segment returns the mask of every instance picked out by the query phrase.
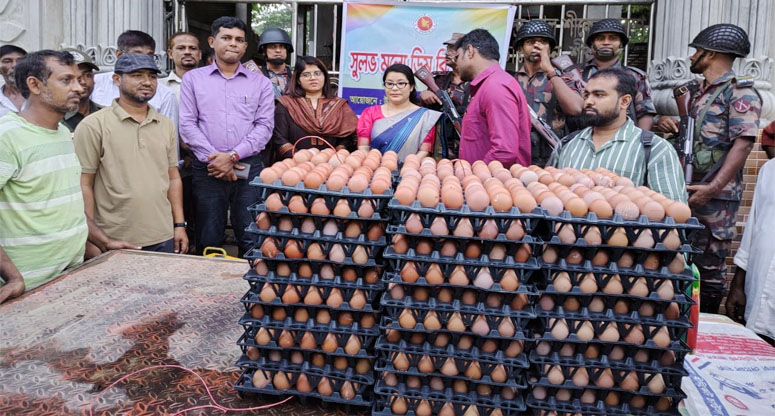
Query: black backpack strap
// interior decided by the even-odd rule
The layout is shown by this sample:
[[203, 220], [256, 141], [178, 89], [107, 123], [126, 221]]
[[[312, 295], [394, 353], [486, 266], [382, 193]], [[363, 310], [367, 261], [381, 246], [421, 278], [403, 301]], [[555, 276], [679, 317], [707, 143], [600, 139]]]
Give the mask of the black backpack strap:
[[643, 185], [648, 187], [648, 168], [650, 160], [652, 144], [653, 144], [654, 133], [646, 130], [642, 130], [640, 137], [641, 143], [644, 149], [644, 176]]

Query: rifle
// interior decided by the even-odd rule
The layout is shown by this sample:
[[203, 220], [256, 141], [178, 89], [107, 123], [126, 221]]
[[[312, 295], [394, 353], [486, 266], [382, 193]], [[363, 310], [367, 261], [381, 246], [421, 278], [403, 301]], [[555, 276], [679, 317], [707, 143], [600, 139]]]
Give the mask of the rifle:
[[559, 143], [560, 143], [560, 139], [554, 132], [548, 124], [539, 118], [535, 111], [528, 105], [527, 106], [530, 112], [531, 125], [540, 136], [550, 144], [553, 149], [556, 149]]
[[451, 98], [447, 92], [438, 87], [434, 80], [430, 69], [426, 66], [422, 66], [415, 71], [414, 75], [427, 86], [429, 90], [437, 95], [442, 100], [443, 111], [451, 121], [459, 137], [461, 135], [462, 127], [461, 122], [462, 118], [457, 111], [455, 106]]
[[694, 138], [695, 122], [694, 118], [689, 115], [689, 109], [691, 97], [691, 93], [688, 87], [684, 85], [673, 88], [673, 94], [677, 104], [678, 111], [680, 118], [680, 124], [679, 135], [676, 142], [679, 153], [682, 155], [686, 181], [691, 183], [694, 167]]

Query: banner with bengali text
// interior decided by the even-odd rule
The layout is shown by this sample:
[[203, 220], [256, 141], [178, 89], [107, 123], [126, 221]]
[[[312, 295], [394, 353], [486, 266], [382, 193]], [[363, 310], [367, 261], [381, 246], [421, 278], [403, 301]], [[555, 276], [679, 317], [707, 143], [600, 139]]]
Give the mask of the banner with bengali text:
[[[478, 28], [487, 29], [498, 41], [500, 48], [500, 65], [505, 66], [510, 38], [516, 7], [507, 5], [457, 4], [450, 6], [431, 4], [345, 1], [343, 9], [342, 46], [340, 59], [339, 96], [347, 99], [358, 116], [367, 107], [384, 103], [385, 91], [382, 85], [382, 76], [386, 68], [395, 63], [402, 63], [411, 67], [413, 71], [424, 65], [435, 71], [446, 71], [445, 56], [446, 47], [443, 43], [451, 38], [454, 32], [465, 33]], [[425, 86], [417, 80], [418, 90], [424, 90]]]

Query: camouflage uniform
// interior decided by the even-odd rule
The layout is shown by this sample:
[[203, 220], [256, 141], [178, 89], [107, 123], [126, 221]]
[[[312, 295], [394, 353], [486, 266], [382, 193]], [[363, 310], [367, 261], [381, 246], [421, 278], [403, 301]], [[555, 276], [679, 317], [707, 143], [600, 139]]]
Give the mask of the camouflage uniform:
[[[433, 72], [434, 81], [439, 88], [446, 91], [452, 100], [459, 115], [462, 117], [465, 113], [468, 104], [470, 100], [469, 93], [469, 82], [462, 82], [458, 84], [452, 83], [453, 75], [452, 71], [447, 71], [443, 72]], [[446, 159], [454, 159], [458, 157], [459, 145], [459, 137], [452, 124], [447, 117], [442, 117], [439, 122], [441, 127], [436, 129], [439, 139], [443, 133], [444, 143], [446, 143], [447, 151]], [[434, 153], [439, 156], [442, 155], [442, 140], [435, 140]], [[426, 107], [442, 112], [442, 106], [437, 104]]]
[[[758, 121], [761, 110], [761, 99], [753, 86], [753, 80], [748, 77], [736, 77], [731, 70], [704, 88], [701, 80], [692, 80], [688, 86], [693, 95], [690, 104], [690, 114], [699, 124], [699, 137], [695, 139], [695, 169], [692, 183], [709, 183], [715, 173], [705, 178], [717, 163], [732, 146], [734, 140], [743, 137], [755, 138], [758, 134]], [[735, 220], [743, 192], [742, 168], [716, 197], [701, 207], [695, 208], [693, 213], [707, 228], [697, 233], [692, 244], [704, 252], [694, 257], [694, 262], [700, 270], [701, 278], [701, 311], [716, 313], [723, 297], [726, 271], [725, 261], [736, 233]], [[703, 121], [697, 119], [711, 97], [720, 88], [724, 88], [709, 107]]]
[[[632, 106], [628, 109], [628, 116], [637, 123], [638, 119], [644, 116], [651, 115], [653, 116], [657, 114], [655, 107], [652, 100], [652, 91], [648, 82], [648, 74], [637, 68], [627, 66], [623, 66], [618, 62], [612, 66], [624, 68], [636, 79], [636, 85], [637, 93], [633, 100], [634, 110]], [[581, 70], [583, 78], [586, 81], [599, 70], [593, 58]]]
[[[538, 117], [551, 126], [556, 135], [561, 138], [571, 132], [566, 129], [566, 117], [558, 103], [550, 79], [544, 71], [539, 69], [531, 78], [523, 68], [516, 72], [515, 77], [522, 88], [527, 102], [536, 113]], [[533, 162], [542, 166], [546, 164], [552, 151], [551, 147], [542, 139], [531, 134]], [[561, 77], [569, 88], [581, 95], [584, 86], [566, 71]]]

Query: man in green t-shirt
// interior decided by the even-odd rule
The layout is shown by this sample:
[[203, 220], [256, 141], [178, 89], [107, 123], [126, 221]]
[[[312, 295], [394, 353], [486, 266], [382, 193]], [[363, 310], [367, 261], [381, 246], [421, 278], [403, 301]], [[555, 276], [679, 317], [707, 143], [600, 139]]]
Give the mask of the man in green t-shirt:
[[83, 260], [85, 243], [87, 239], [102, 250], [126, 248], [139, 248], [128, 243], [109, 239], [94, 223], [86, 218], [80, 186], [80, 167], [68, 129], [59, 123], [64, 115], [78, 107], [79, 95], [83, 90], [77, 81], [78, 70], [71, 55], [65, 52], [42, 50], [28, 55], [18, 62], [15, 69], [16, 84], [28, 104], [19, 114], [8, 114], [0, 118], [0, 246], [5, 254], [0, 253], [0, 284], [8, 283], [0, 287], [0, 302], [46, 282], [68, 268], [80, 264]]

